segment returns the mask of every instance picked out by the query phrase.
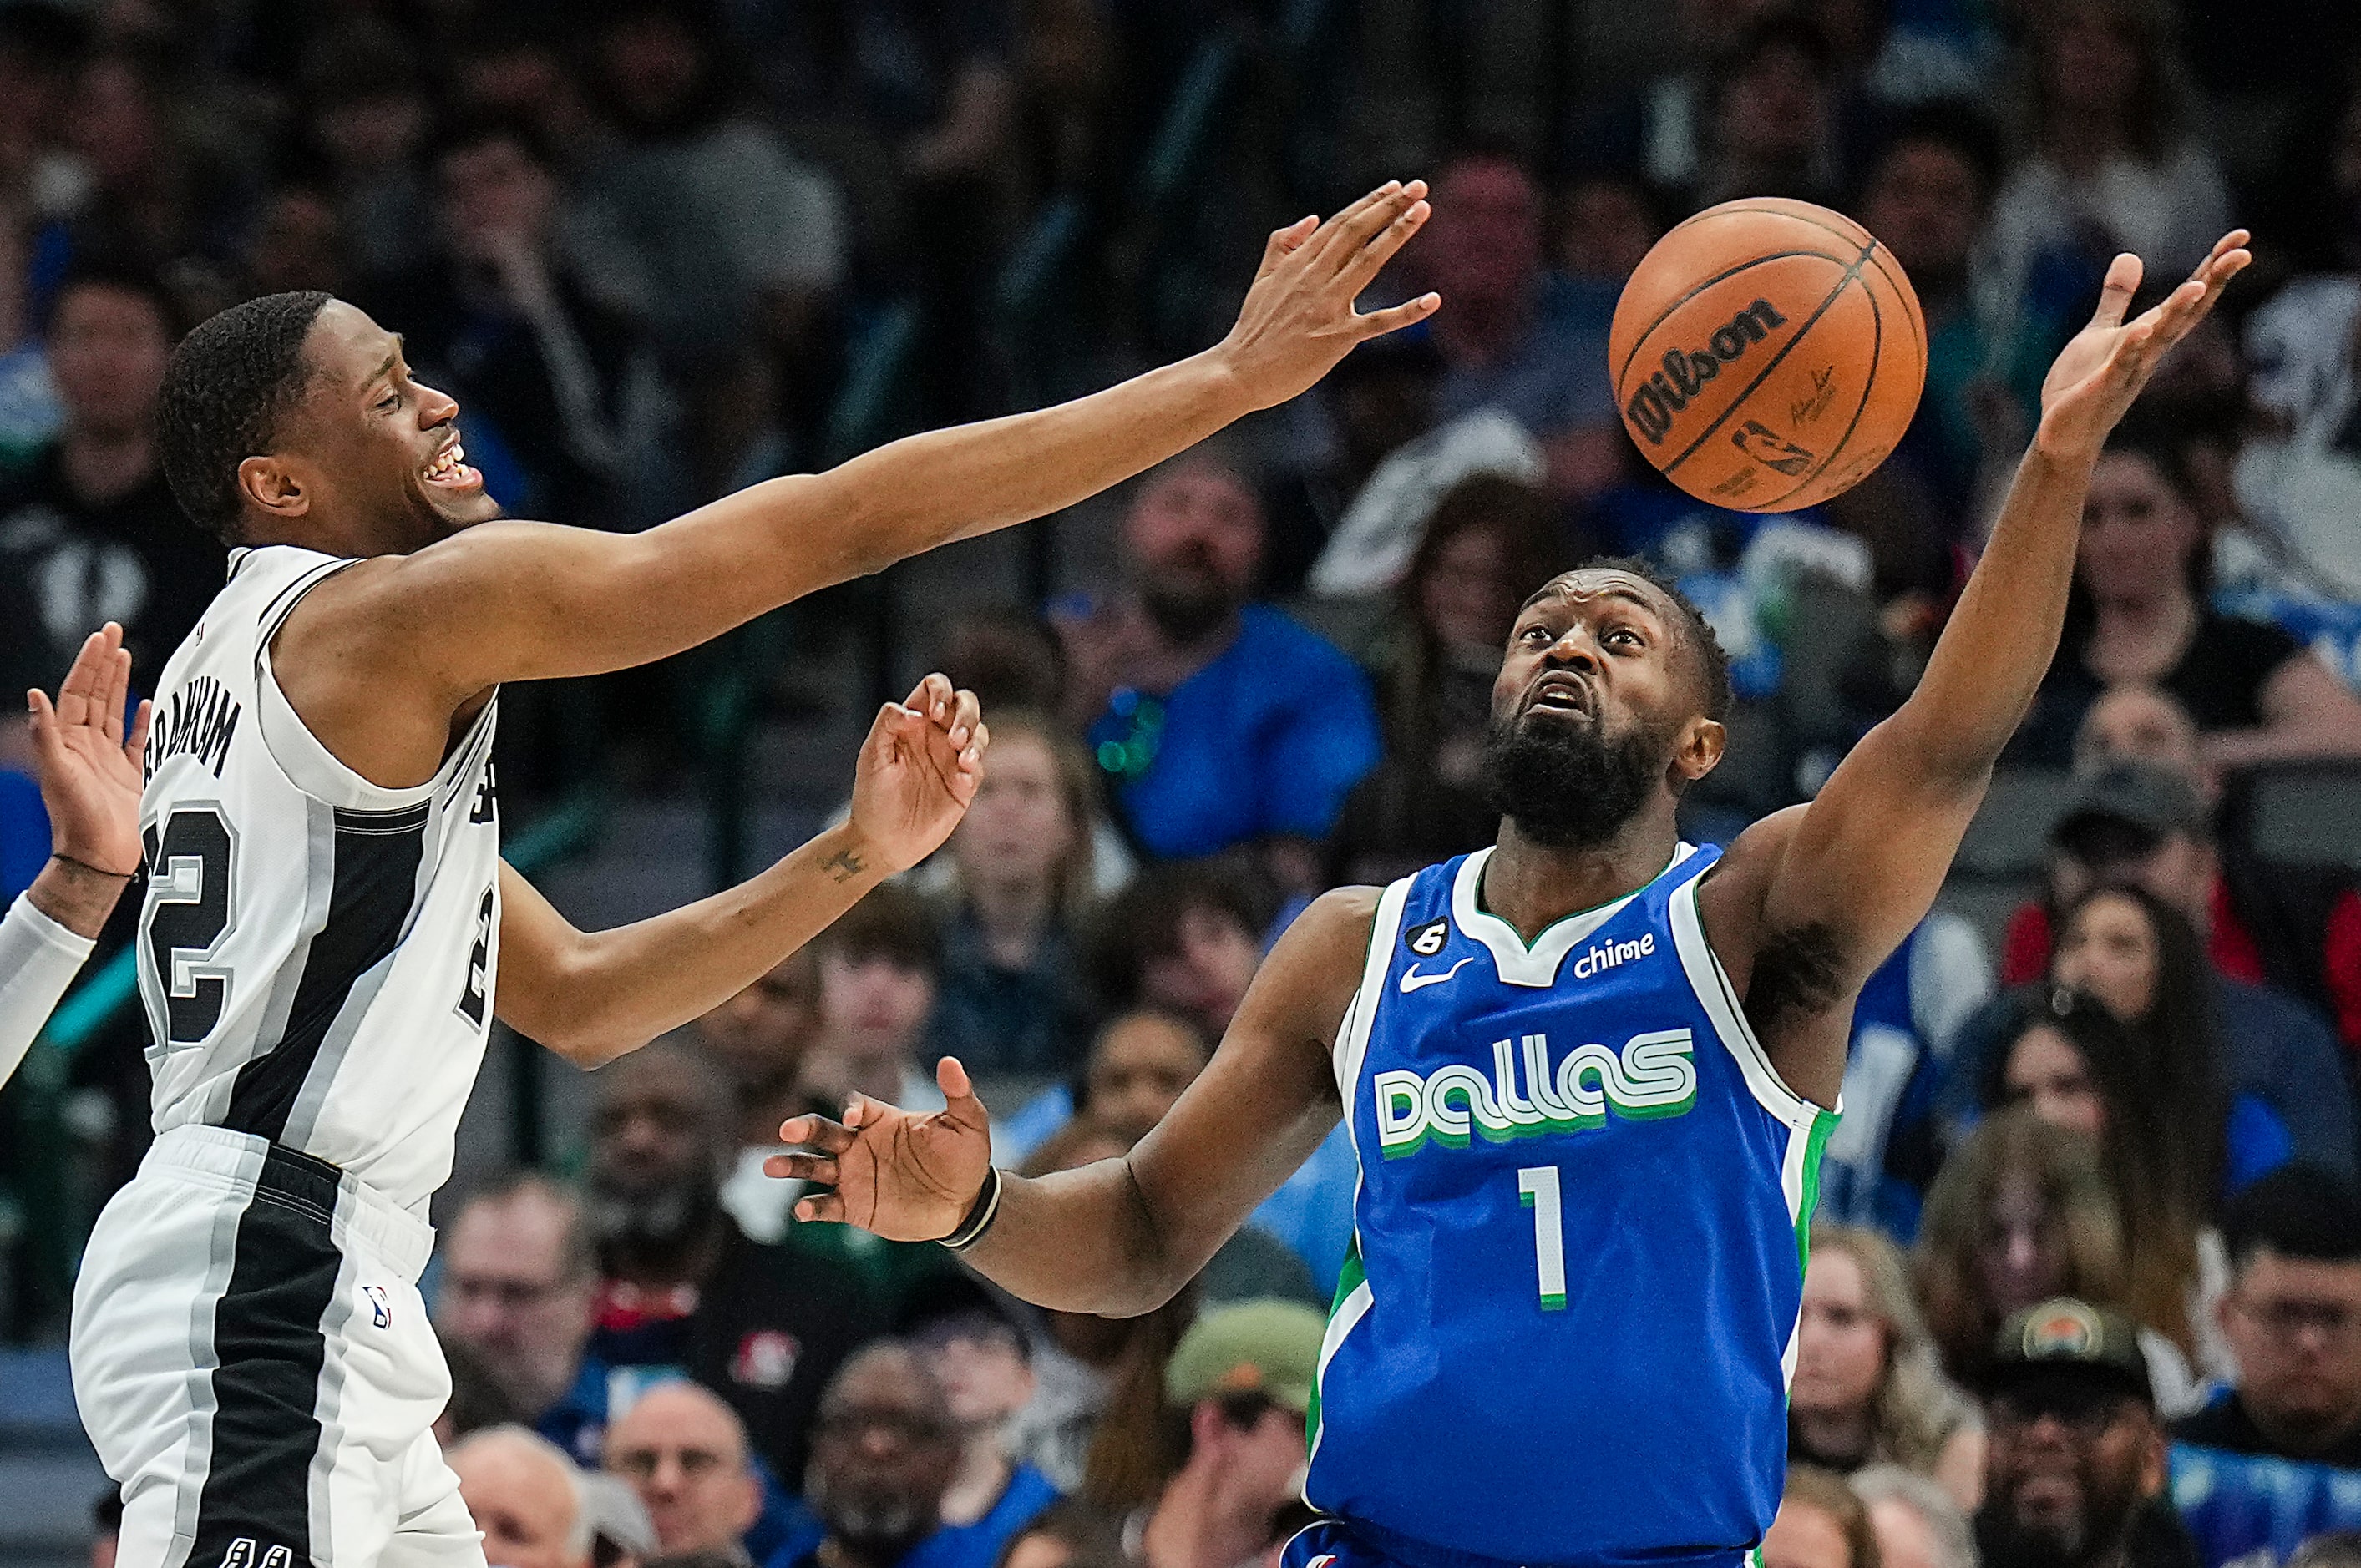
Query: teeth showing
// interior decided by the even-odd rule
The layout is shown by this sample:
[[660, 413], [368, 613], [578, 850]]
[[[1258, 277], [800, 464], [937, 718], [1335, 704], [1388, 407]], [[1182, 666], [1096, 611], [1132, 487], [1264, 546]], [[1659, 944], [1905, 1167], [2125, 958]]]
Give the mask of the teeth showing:
[[462, 444], [455, 443], [423, 470], [425, 477], [432, 479], [444, 479], [456, 477], [464, 464], [465, 452]]

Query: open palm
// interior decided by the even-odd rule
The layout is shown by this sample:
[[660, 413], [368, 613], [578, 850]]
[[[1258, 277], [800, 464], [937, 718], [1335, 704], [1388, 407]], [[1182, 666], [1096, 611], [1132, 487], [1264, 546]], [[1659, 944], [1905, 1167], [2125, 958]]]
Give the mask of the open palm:
[[962, 1221], [983, 1186], [992, 1157], [988, 1117], [960, 1062], [946, 1057], [938, 1065], [936, 1082], [947, 1100], [943, 1110], [919, 1115], [862, 1096], [855, 1096], [841, 1123], [817, 1114], [795, 1117], [781, 1124], [780, 1140], [808, 1151], [768, 1157], [763, 1169], [773, 1177], [799, 1179], [834, 1189], [800, 1199], [796, 1211], [800, 1219], [850, 1223], [895, 1241], [932, 1241], [951, 1234]]
[[138, 814], [151, 707], [143, 700], [126, 736], [125, 710], [128, 696], [131, 656], [122, 646], [121, 626], [112, 622], [86, 638], [53, 703], [38, 689], [27, 692], [29, 718], [36, 750], [40, 794], [51, 823], [54, 851], [93, 870], [117, 876], [136, 874], [143, 859]]
[[945, 676], [932, 674], [920, 682], [905, 703], [886, 703], [879, 711], [858, 758], [851, 807], [851, 824], [891, 872], [905, 871], [926, 858], [947, 839], [974, 798], [989, 739], [973, 692], [955, 691]]
[[2130, 254], [2118, 255], [2109, 268], [2094, 317], [2061, 351], [2046, 377], [2041, 392], [2042, 416], [2036, 444], [2052, 455], [2094, 453], [2147, 384], [2160, 359], [2209, 313], [2226, 282], [2251, 261], [2246, 230], [2225, 234], [2193, 274], [2154, 307], [2128, 322], [2125, 318], [2143, 276], [2141, 261]]

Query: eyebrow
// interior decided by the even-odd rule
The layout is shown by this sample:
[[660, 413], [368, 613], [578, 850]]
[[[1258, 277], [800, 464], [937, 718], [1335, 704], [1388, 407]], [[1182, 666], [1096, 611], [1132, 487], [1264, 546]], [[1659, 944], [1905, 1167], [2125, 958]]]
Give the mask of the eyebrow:
[[395, 334], [393, 337], [393, 349], [363, 385], [368, 386], [390, 376], [401, 355], [405, 345], [404, 334]]
[[[1653, 614], [1662, 614], [1658, 608], [1634, 590], [1619, 586], [1609, 586], [1585, 596], [1589, 598], [1609, 597], [1621, 598]], [[1558, 590], [1558, 585], [1554, 582], [1536, 591], [1520, 607], [1519, 615]]]

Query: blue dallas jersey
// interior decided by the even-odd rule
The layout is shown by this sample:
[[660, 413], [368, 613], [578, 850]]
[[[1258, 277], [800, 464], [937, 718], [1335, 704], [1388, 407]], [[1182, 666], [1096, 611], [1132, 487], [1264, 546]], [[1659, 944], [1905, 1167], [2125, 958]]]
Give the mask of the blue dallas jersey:
[[1363, 976], [1335, 1045], [1335, 1071], [1361, 1169], [1355, 1236], [1323, 1349], [1305, 1497], [1387, 1556], [1420, 1568], [1457, 1568], [1474, 1559], [1524, 1565], [1736, 1564], [1769, 1527], [1782, 1491], [1802, 1267], [1800, 1236], [1813, 1208], [1819, 1153], [1837, 1118], [1791, 1093], [1774, 1076], [1700, 929], [1696, 886], [1720, 852], [1683, 846], [1657, 879], [1622, 900], [1559, 921], [1529, 949], [1510, 925], [1478, 907], [1486, 851], [1420, 872], [1384, 891]]

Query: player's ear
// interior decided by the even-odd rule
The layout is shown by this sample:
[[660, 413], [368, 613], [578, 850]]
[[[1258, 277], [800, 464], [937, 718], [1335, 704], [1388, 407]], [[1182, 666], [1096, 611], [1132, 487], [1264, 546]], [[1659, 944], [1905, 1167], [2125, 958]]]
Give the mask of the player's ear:
[[1727, 731], [1721, 722], [1698, 715], [1684, 729], [1675, 752], [1674, 765], [1689, 783], [1696, 783], [1712, 772], [1721, 759], [1727, 744]]
[[238, 488], [245, 497], [262, 510], [276, 517], [291, 519], [307, 515], [311, 498], [301, 477], [280, 457], [257, 455], [242, 459], [237, 470]]

